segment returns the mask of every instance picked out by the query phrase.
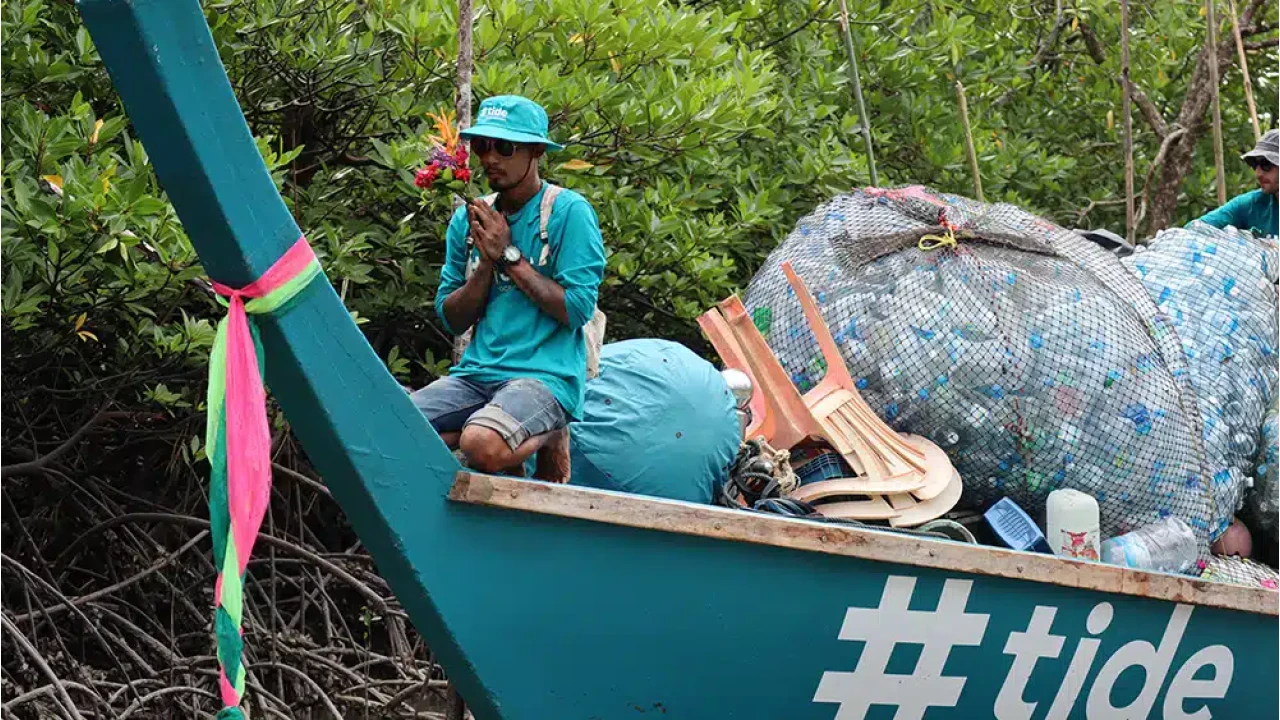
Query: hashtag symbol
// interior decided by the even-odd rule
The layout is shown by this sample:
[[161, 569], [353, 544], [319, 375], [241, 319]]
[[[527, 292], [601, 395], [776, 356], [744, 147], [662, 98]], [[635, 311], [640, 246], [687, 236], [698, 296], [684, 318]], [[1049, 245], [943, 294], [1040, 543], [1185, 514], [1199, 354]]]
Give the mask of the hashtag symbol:
[[[872, 705], [897, 706], [894, 720], [921, 720], [928, 707], [955, 707], [961, 695], [967, 678], [943, 676], [942, 671], [953, 646], [979, 646], [985, 633], [989, 615], [964, 612], [972, 585], [970, 580], [946, 580], [936, 611], [907, 610], [916, 582], [915, 577], [889, 576], [878, 608], [848, 607], [838, 639], [866, 642], [854, 672], [824, 671], [813, 701], [841, 704], [834, 720], [861, 720]], [[887, 674], [886, 669], [894, 647], [900, 643], [913, 643], [923, 646], [914, 670], [910, 675]]]

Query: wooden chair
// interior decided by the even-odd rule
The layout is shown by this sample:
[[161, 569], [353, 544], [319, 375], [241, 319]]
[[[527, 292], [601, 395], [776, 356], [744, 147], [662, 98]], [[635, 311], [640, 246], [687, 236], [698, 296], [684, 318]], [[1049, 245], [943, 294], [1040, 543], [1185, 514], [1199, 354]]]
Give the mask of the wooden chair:
[[728, 326], [718, 309], [712, 308], [699, 317], [697, 321], [701, 329], [719, 355], [725, 367], [740, 370], [752, 378], [753, 391], [749, 404], [751, 419], [744, 433], [746, 439], [764, 437], [769, 443], [776, 433], [776, 416], [769, 411], [764, 394], [759, 383], [755, 378], [734, 333]]
[[863, 519], [886, 519], [896, 526], [910, 526], [938, 517], [954, 506], [961, 492], [960, 479], [943, 451], [923, 437], [898, 434], [881, 421], [860, 396], [836, 344], [809, 291], [788, 262], [781, 266], [798, 298], [826, 362], [826, 376], [803, 396], [798, 392], [737, 296], [732, 296], [699, 318], [699, 323], [727, 366], [745, 371], [753, 378], [752, 420], [747, 437], [763, 436], [774, 448], [787, 449], [808, 438], [819, 439], [837, 450], [858, 476], [809, 483], [790, 495], [794, 498], [821, 505], [821, 512], [830, 516]]

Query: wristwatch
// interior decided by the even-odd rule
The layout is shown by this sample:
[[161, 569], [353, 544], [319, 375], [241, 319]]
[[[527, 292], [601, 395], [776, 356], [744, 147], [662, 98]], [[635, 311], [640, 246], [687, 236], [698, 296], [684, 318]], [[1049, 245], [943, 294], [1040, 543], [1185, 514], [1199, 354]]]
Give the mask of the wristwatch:
[[519, 264], [523, 257], [523, 255], [519, 248], [513, 244], [509, 244], [503, 251], [501, 258], [500, 266], [504, 269], [509, 266]]

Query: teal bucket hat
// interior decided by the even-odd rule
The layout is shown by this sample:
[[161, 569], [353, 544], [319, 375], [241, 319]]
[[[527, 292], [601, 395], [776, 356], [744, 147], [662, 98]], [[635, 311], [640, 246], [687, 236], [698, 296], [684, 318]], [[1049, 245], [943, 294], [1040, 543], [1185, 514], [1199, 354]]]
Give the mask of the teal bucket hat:
[[549, 123], [547, 113], [540, 105], [524, 97], [513, 95], [489, 97], [481, 103], [475, 124], [459, 133], [462, 138], [483, 137], [508, 140], [513, 142], [544, 145], [551, 150], [562, 150], [564, 146], [551, 140], [549, 136]]

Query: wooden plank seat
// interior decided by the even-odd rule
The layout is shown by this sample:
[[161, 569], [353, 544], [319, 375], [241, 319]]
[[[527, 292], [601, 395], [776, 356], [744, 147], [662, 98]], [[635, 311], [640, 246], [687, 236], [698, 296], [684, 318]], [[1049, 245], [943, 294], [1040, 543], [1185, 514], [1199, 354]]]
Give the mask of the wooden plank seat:
[[795, 292], [826, 363], [826, 374], [816, 386], [801, 396], [755, 324], [738, 296], [731, 296], [698, 318], [700, 326], [727, 366], [746, 372], [753, 379], [752, 418], [745, 437], [762, 437], [775, 449], [789, 449], [810, 438], [825, 442], [841, 455], [857, 475], [808, 483], [792, 493], [791, 497], [815, 504], [827, 516], [864, 520], [887, 520], [894, 526], [912, 526], [936, 518], [955, 506], [962, 489], [959, 476], [942, 450], [923, 437], [899, 434], [886, 425], [862, 399], [834, 340], [810, 292], [788, 262], [781, 266]]

